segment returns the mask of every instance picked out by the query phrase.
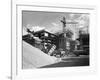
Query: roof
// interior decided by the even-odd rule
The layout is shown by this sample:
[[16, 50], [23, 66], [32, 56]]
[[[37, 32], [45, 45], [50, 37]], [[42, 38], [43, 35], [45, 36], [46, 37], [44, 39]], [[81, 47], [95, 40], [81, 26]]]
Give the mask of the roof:
[[37, 34], [45, 32], [52, 35], [56, 36], [56, 35], [45, 30], [41, 30], [33, 33], [36, 34]]

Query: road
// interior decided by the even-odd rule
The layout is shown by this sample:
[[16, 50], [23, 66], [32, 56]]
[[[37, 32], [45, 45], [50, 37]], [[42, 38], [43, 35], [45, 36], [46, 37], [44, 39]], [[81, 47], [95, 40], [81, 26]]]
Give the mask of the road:
[[60, 62], [53, 64], [41, 67], [42, 68], [49, 68], [62, 67], [68, 67], [81, 66], [89, 66], [89, 56], [85, 55], [77, 57], [69, 57], [63, 58]]

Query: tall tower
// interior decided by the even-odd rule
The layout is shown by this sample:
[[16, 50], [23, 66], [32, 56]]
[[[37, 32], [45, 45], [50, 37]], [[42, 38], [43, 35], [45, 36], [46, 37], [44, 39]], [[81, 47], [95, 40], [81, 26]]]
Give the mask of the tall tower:
[[66, 20], [64, 16], [63, 19], [61, 21], [63, 25], [63, 28], [64, 38], [66, 38], [66, 28], [65, 30], [66, 24]]
[[64, 50], [67, 55], [66, 48], [66, 31], [65, 26], [66, 28], [66, 18], [64, 16], [62, 20], [61, 20], [63, 28], [63, 36], [61, 44], [63, 49], [64, 49]]

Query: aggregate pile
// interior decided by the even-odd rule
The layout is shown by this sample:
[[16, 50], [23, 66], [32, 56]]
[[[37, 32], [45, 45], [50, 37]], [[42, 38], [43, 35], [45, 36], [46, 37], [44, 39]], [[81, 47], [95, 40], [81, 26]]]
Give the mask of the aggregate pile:
[[48, 65], [53, 64], [59, 61], [58, 60], [56, 57], [52, 56], [49, 55], [43, 52], [37, 48], [32, 46], [26, 42], [24, 40], [23, 42], [23, 57], [22, 55], [23, 59], [22, 57], [23, 70], [24, 69], [37, 68]]

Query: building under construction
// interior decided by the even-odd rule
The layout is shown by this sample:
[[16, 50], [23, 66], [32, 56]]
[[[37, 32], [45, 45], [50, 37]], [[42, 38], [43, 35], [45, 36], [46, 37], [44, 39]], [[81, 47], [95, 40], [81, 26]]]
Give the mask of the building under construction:
[[[73, 32], [72, 32], [69, 30], [66, 31], [66, 24], [78, 24], [75, 22], [66, 22], [65, 17], [63, 17], [63, 19], [61, 21], [63, 28], [63, 32], [59, 34], [54, 34], [49, 32], [45, 30], [44, 29], [36, 32], [32, 31], [31, 32], [28, 28], [27, 30], [28, 34], [23, 36], [22, 39], [33, 46], [35, 46], [35, 47], [40, 49], [42, 51], [49, 55], [53, 56], [57, 56], [59, 55], [60, 57], [65, 55], [69, 55], [71, 53], [78, 55], [83, 52], [87, 49], [87, 53], [89, 53], [89, 34], [85, 34], [84, 36], [84, 34], [80, 34], [79, 39], [78, 37], [77, 42], [78, 40], [80, 44], [78, 46], [76, 40], [73, 40], [72, 39]], [[87, 44], [82, 43], [84, 42], [87, 42]], [[85, 47], [83, 49], [83, 45], [87, 47]], [[84, 41], [85, 40], [87, 41]]]

